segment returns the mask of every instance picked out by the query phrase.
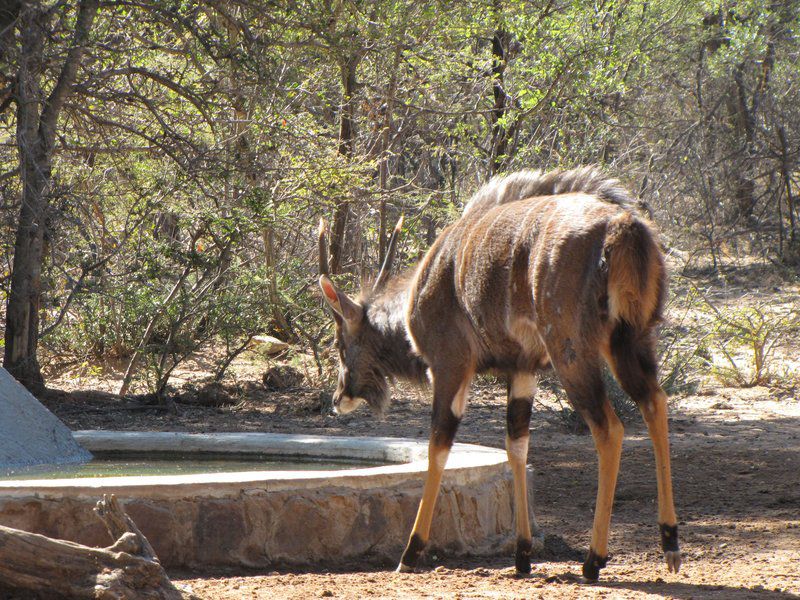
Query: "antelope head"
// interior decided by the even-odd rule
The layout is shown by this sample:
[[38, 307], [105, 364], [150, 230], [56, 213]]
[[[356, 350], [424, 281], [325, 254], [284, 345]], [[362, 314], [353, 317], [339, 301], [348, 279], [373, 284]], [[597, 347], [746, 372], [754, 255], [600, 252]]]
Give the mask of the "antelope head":
[[[320, 223], [319, 236], [320, 285], [325, 301], [332, 310], [336, 328], [334, 341], [339, 357], [339, 370], [337, 386], [333, 399], [334, 414], [347, 414], [366, 402], [375, 414], [383, 414], [389, 403], [389, 390], [387, 380], [392, 374], [385, 357], [391, 353], [391, 341], [387, 336], [387, 332], [378, 324], [371, 322], [366, 304], [352, 299], [336, 287], [329, 278], [326, 239], [327, 224], [323, 219]], [[397, 240], [402, 221], [402, 216], [391, 237], [385, 260], [373, 286], [373, 293], [380, 291], [388, 280], [395, 252]]]

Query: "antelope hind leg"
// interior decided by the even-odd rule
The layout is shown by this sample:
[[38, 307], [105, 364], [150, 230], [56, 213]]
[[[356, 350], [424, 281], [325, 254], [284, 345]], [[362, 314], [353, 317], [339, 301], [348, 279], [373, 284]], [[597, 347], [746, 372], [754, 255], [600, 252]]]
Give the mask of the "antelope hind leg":
[[598, 581], [600, 568], [605, 567], [608, 557], [608, 539], [615, 489], [619, 468], [623, 436], [623, 426], [609, 403], [605, 402], [602, 407], [606, 417], [600, 422], [588, 421], [593, 436], [598, 456], [598, 484], [591, 545], [581, 573], [587, 581]]
[[641, 405], [640, 408], [646, 422], [653, 446], [655, 457], [658, 494], [658, 519], [661, 541], [661, 545], [668, 571], [677, 573], [681, 565], [681, 557], [678, 539], [677, 517], [675, 512], [672, 488], [666, 405], [666, 395], [660, 390], [653, 397], [650, 403]]
[[616, 328], [611, 340], [609, 365], [623, 388], [637, 404], [647, 426], [652, 443], [655, 457], [658, 498], [658, 521], [662, 548], [668, 570], [677, 573], [681, 564], [681, 558], [678, 541], [677, 520], [674, 504], [671, 473], [667, 412], [667, 397], [657, 380], [657, 362], [654, 346], [654, 340], [650, 331], [638, 332], [623, 322]]

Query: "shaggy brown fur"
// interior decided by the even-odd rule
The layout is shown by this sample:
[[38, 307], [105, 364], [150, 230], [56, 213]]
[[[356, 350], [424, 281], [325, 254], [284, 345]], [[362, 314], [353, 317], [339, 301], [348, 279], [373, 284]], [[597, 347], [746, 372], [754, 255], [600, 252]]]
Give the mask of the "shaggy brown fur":
[[[585, 418], [594, 436], [600, 462], [598, 498], [592, 542], [583, 575], [595, 580], [606, 560], [608, 529], [622, 441], [622, 426], [606, 398], [601, 375], [601, 361], [606, 360], [624, 388], [641, 407], [656, 448], [659, 490], [659, 521], [663, 527], [674, 528], [664, 395], [657, 383], [654, 328], [662, 313], [666, 286], [666, 268], [651, 225], [634, 212], [635, 203], [615, 181], [606, 178], [593, 168], [541, 174], [527, 170], [491, 181], [467, 205], [461, 218], [443, 231], [414, 271], [354, 303], [325, 279], [320, 280], [327, 299], [338, 315], [337, 342], [343, 367], [335, 400], [352, 409], [361, 398], [380, 411], [387, 405], [386, 376], [420, 379], [426, 365], [434, 391], [429, 473], [415, 526], [400, 569], [412, 568], [428, 539], [432, 512], [444, 464], [464, 410], [469, 382], [475, 373], [491, 370], [509, 377], [508, 449], [514, 475], [518, 528], [517, 569], [529, 570], [530, 533], [524, 485], [528, 422], [537, 372], [550, 365], [555, 369], [574, 408]], [[667, 552], [668, 567], [677, 570], [680, 561], [676, 543]]]

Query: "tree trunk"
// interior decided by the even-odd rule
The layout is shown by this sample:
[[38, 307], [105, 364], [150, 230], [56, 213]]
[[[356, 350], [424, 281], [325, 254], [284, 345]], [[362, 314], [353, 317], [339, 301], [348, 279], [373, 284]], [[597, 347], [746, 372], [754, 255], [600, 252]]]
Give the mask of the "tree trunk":
[[[786, 197], [787, 210], [789, 219], [789, 238], [794, 249], [796, 241], [796, 228], [795, 209], [793, 200], [791, 180], [790, 153], [785, 131], [785, 127], [781, 125], [778, 130], [779, 139], [781, 144], [781, 175], [783, 180]], [[779, 213], [780, 216], [780, 197], [778, 201]], [[780, 218], [782, 225], [782, 216]], [[781, 235], [781, 243], [783, 238]]]
[[42, 392], [44, 385], [37, 358], [39, 305], [41, 294], [41, 270], [44, 240], [46, 195], [50, 176], [50, 164], [39, 134], [39, 120], [38, 105], [41, 94], [38, 77], [40, 71], [43, 43], [42, 12], [30, 7], [21, 13], [22, 44], [16, 91], [17, 107], [17, 142], [20, 159], [20, 174], [22, 186], [21, 207], [17, 227], [10, 291], [6, 315], [4, 366], [13, 376], [34, 393]]
[[510, 160], [510, 144], [515, 137], [518, 124], [514, 117], [507, 126], [504, 121], [514, 107], [514, 101], [505, 90], [504, 73], [510, 59], [518, 43], [513, 38], [512, 34], [503, 27], [501, 15], [503, 10], [502, 0], [494, 0], [493, 7], [495, 14], [497, 28], [492, 39], [492, 53], [493, 59], [491, 73], [492, 80], [493, 106], [490, 116], [491, 130], [491, 136], [487, 174], [489, 179], [505, 168]]
[[284, 304], [280, 297], [278, 286], [276, 270], [276, 261], [274, 245], [274, 232], [271, 225], [262, 229], [262, 237], [264, 245], [264, 259], [269, 279], [267, 290], [268, 298], [271, 308], [272, 315], [275, 328], [279, 334], [280, 340], [288, 342], [294, 340], [296, 336], [284, 312]]
[[508, 39], [508, 33], [502, 29], [498, 29], [493, 36], [492, 43], [493, 64], [492, 69], [492, 88], [494, 103], [491, 113], [491, 139], [490, 154], [488, 166], [488, 179], [499, 172], [506, 161], [506, 154], [509, 138], [509, 132], [502, 123], [507, 110], [507, 95], [504, 88], [503, 74], [506, 66], [505, 49]]
[[82, 0], [78, 12], [73, 38], [59, 76], [53, 89], [44, 101], [39, 79], [43, 71], [43, 54], [45, 34], [50, 16], [47, 10], [37, 4], [26, 5], [20, 12], [21, 48], [15, 98], [17, 106], [17, 143], [20, 159], [20, 174], [22, 186], [21, 208], [17, 227], [10, 289], [6, 313], [4, 367], [33, 393], [39, 393], [45, 388], [37, 355], [39, 332], [39, 314], [42, 290], [41, 279], [51, 180], [51, 168], [56, 126], [61, 109], [74, 81], [93, 19], [98, 7], [98, 0]]
[[379, 245], [378, 264], [382, 265], [385, 259], [388, 239], [387, 233], [388, 227], [387, 222], [386, 195], [388, 188], [389, 166], [390, 151], [389, 151], [393, 114], [400, 64], [402, 57], [402, 45], [398, 42], [395, 48], [395, 52], [386, 95], [380, 134], [380, 144], [379, 187], [381, 194], [379, 208], [379, 226], [378, 239]]
[[[343, 157], [349, 162], [355, 154], [355, 124], [353, 96], [356, 85], [356, 72], [361, 56], [355, 53], [342, 60], [340, 67], [343, 88], [341, 109], [338, 154]], [[331, 274], [340, 273], [343, 260], [345, 231], [349, 210], [349, 198], [339, 198], [334, 213], [329, 250], [329, 270]]]
[[735, 217], [748, 218], [752, 216], [756, 201], [756, 189], [754, 171], [755, 141], [755, 111], [748, 106], [747, 89], [744, 80], [745, 63], [740, 63], [734, 68], [732, 85], [728, 97], [728, 108], [733, 126], [737, 145], [742, 149], [734, 159], [732, 174], [734, 189], [735, 211]]
[[7, 308], [6, 320], [4, 366], [20, 382], [34, 394], [43, 391], [44, 383], [37, 357], [41, 287], [41, 271], [43, 259], [46, 202], [44, 198], [45, 190], [42, 185], [46, 172], [49, 177], [49, 161], [36, 161], [27, 156], [23, 160], [23, 186], [22, 206], [17, 228], [11, 285]]
[[179, 590], [172, 584], [149, 543], [113, 496], [104, 496], [95, 510], [99, 518], [103, 521], [115, 543], [107, 548], [94, 548], [6, 527], [0, 525], [0, 582], [16, 591], [22, 590], [40, 593], [45, 597], [60, 596], [70, 598], [111, 599], [119, 600], [152, 599], [177, 600], [195, 598], [190, 594]]

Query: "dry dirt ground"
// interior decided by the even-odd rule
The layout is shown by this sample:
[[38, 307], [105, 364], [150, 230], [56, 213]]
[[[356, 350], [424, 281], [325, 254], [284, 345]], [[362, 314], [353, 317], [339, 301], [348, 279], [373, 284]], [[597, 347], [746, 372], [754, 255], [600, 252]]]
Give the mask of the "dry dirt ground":
[[[800, 401], [792, 390], [706, 388], [702, 394], [672, 400], [671, 433], [674, 476], [684, 563], [679, 575], [668, 573], [661, 561], [655, 517], [655, 472], [649, 440], [639, 419], [628, 420], [610, 542], [613, 556], [598, 585], [584, 585], [579, 580], [580, 562], [588, 543], [594, 502], [596, 460], [590, 436], [569, 431], [553, 404], [548, 389], [542, 390], [533, 420], [530, 457], [536, 489], [534, 504], [537, 519], [547, 535], [546, 556], [534, 564], [531, 578], [513, 578], [511, 555], [486, 559], [427, 556], [424, 573], [394, 574], [392, 565], [364, 562], [336, 566], [320, 564], [306, 570], [170, 572], [172, 579], [206, 599], [267, 598], [609, 598], [800, 598]], [[266, 431], [428, 437], [429, 404], [425, 394], [400, 390], [386, 419], [381, 422], [362, 411], [341, 418], [316, 413], [318, 390], [300, 388], [291, 392], [258, 395], [237, 404], [218, 407], [178, 405], [178, 414], [120, 402], [98, 394], [55, 394], [45, 402], [73, 428], [149, 429], [191, 431]], [[504, 439], [504, 395], [501, 387], [484, 384], [475, 389], [457, 440], [501, 447]]]
[[[209, 599], [271, 598], [576, 598], [779, 599], [800, 597], [800, 350], [800, 334], [780, 338], [779, 356], [784, 376], [778, 387], [729, 388], [708, 377], [695, 392], [672, 397], [670, 425], [675, 492], [684, 561], [680, 574], [668, 573], [657, 545], [655, 469], [649, 440], [638, 414], [627, 415], [625, 442], [609, 543], [612, 556], [597, 585], [580, 583], [580, 564], [588, 545], [596, 486], [596, 458], [590, 435], [570, 430], [552, 390], [543, 384], [535, 405], [529, 458], [535, 485], [534, 511], [546, 535], [546, 554], [534, 564], [531, 578], [515, 579], [510, 555], [487, 559], [426, 556], [423, 573], [395, 574], [392, 564], [376, 564], [370, 560], [338, 566], [321, 564], [304, 570], [169, 572], [174, 581]], [[430, 408], [428, 393], [396, 388], [394, 403], [385, 420], [377, 420], [364, 410], [340, 418], [320, 414], [320, 386], [267, 393], [260, 382], [268, 363], [249, 351], [234, 363], [230, 375], [242, 383], [232, 402], [217, 407], [177, 403], [177, 414], [113, 396], [125, 365], [77, 365], [47, 375], [51, 387], [67, 391], [48, 394], [45, 403], [73, 429], [175, 430], [180, 431], [263, 431], [427, 438]], [[800, 307], [798, 277], [779, 278], [770, 267], [756, 270], [737, 269], [723, 283], [695, 278], [696, 286], [722, 307], [764, 303], [773, 307]], [[504, 387], [483, 382], [474, 389], [457, 441], [503, 447], [505, 421]], [[176, 386], [209, 369], [209, 355], [197, 357], [175, 376]], [[672, 309], [673, 323], [690, 312]], [[680, 298], [689, 288], [678, 289], [674, 279], [673, 292]]]

